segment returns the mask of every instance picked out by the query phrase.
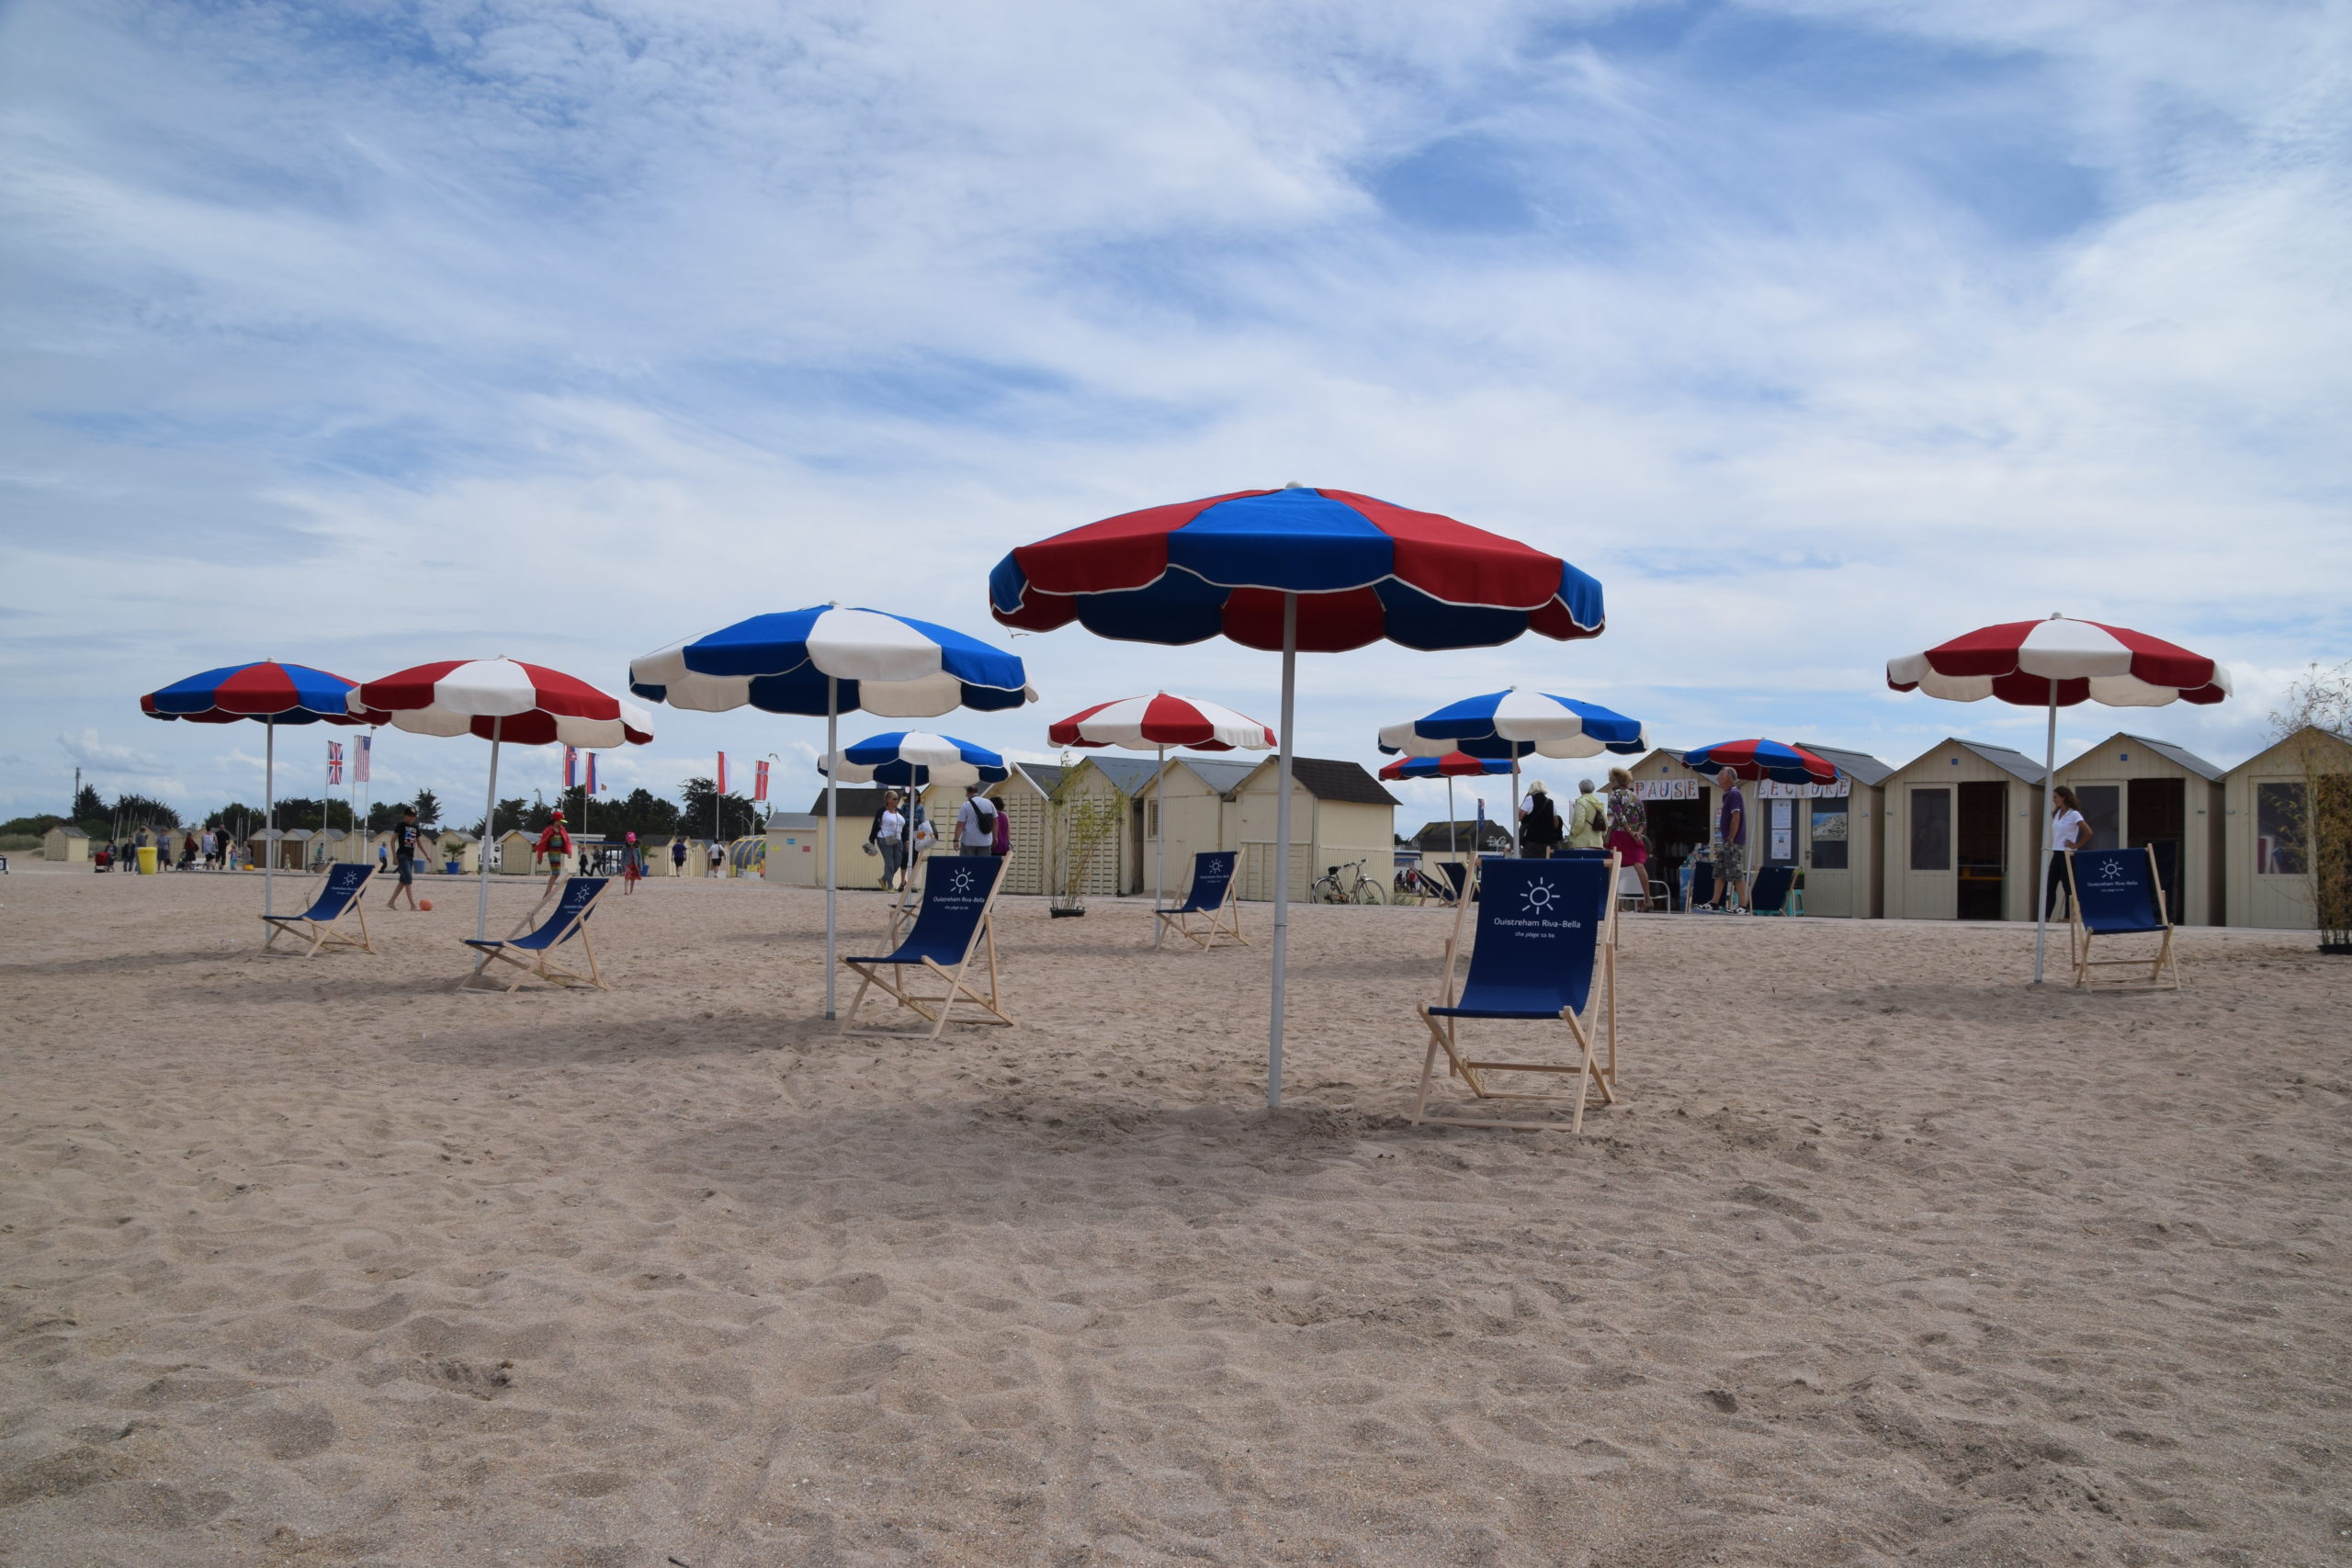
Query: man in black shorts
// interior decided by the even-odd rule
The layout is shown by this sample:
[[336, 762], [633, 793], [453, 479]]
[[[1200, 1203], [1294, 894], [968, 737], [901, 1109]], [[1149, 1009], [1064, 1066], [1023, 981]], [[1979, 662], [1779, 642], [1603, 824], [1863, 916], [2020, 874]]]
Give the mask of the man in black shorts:
[[394, 833], [394, 855], [398, 881], [387, 902], [387, 908], [396, 907], [398, 898], [404, 893], [408, 896], [412, 910], [417, 908], [413, 881], [415, 864], [423, 851], [423, 832], [417, 821], [415, 809], [412, 807], [404, 809]]

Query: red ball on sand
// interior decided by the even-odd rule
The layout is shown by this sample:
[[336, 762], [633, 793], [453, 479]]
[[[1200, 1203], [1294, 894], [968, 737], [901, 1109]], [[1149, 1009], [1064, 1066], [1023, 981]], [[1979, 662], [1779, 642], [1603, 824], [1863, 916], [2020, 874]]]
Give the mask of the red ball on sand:
[[431, 899], [424, 899], [419, 901], [420, 910], [428, 911], [432, 909], [433, 906]]

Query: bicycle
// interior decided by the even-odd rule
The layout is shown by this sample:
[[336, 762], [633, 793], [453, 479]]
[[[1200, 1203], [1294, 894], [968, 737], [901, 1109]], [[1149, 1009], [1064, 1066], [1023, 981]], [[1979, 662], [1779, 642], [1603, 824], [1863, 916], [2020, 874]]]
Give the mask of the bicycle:
[[[1379, 905], [1385, 902], [1378, 884], [1364, 874], [1365, 859], [1349, 864], [1328, 867], [1325, 874], [1315, 881], [1310, 891], [1310, 901], [1336, 904]], [[1341, 873], [1352, 873], [1352, 878], [1343, 879]]]

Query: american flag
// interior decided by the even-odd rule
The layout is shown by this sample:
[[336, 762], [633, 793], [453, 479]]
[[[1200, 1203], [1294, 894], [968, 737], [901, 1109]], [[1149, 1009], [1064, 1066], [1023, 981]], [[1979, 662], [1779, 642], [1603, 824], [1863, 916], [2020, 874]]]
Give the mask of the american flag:
[[723, 750], [717, 753], [716, 784], [716, 792], [722, 795], [728, 792], [729, 786], [727, 755]]
[[356, 743], [355, 772], [355, 781], [363, 784], [371, 782], [372, 736], [359, 738]]
[[768, 798], [770, 763], [764, 760], [755, 762], [755, 782], [752, 798], [754, 802], [765, 802]]
[[343, 781], [345, 761], [344, 750], [340, 742], [329, 740], [327, 744], [328, 755], [328, 784], [340, 784]]

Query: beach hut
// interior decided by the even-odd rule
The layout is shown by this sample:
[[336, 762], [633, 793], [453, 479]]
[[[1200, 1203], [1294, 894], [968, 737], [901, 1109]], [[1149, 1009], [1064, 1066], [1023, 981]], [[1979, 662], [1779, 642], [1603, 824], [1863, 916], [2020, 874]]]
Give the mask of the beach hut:
[[1766, 780], [1747, 788], [1756, 823], [1751, 834], [1751, 853], [1758, 864], [1786, 863], [1777, 853], [1785, 846], [1803, 873], [1804, 913], [1811, 917], [1872, 919], [1883, 915], [1883, 854], [1884, 840], [1884, 782], [1895, 772], [1892, 764], [1867, 753], [1801, 741], [1805, 748], [1838, 767], [1842, 778], [1829, 785], [1782, 785]]
[[821, 887], [825, 882], [824, 815], [820, 812], [778, 812], [770, 814], [764, 829], [766, 850], [762, 875], [763, 880], [793, 886]]
[[534, 856], [535, 836], [517, 829], [512, 829], [493, 839], [491, 870], [497, 874], [527, 875], [534, 871]]
[[[1325, 868], [1363, 860], [1365, 874], [1385, 889], [1393, 875], [1396, 799], [1367, 769], [1351, 761], [1294, 757], [1289, 892], [1294, 903], [1309, 899], [1313, 881]], [[1239, 898], [1270, 901], [1274, 897], [1279, 760], [1269, 758], [1251, 766], [1247, 777], [1230, 792], [1234, 808], [1233, 846], [1243, 851]]]
[[299, 871], [305, 867], [309, 831], [305, 829], [262, 829], [254, 832], [247, 840], [250, 862], [254, 866]]
[[1685, 863], [1705, 852], [1713, 839], [1716, 795], [1714, 779], [1683, 766], [1681, 750], [1658, 748], [1629, 768], [1636, 795], [1643, 801], [1650, 852], [1646, 873], [1648, 879], [1665, 885], [1671, 905], [1680, 901], [1680, 874]]
[[[1180, 902], [1196, 853], [1241, 848], [1239, 789], [1263, 766], [1261, 760], [1203, 757], [1180, 753], [1172, 755], [1139, 792], [1142, 843], [1148, 858], [1155, 833], [1163, 835], [1167, 902]], [[1149, 865], [1146, 859], [1144, 890], [1148, 891]]]
[[2306, 727], [2231, 769], [2223, 775], [2225, 911], [2227, 925], [2310, 931], [2315, 924], [2309, 862], [2304, 852], [2312, 773], [2319, 774], [2323, 789], [2352, 789], [2352, 742], [2321, 728]]
[[362, 846], [350, 831], [341, 829], [329, 828], [311, 831], [306, 852], [309, 864], [315, 869], [330, 863], [356, 860]]
[[43, 836], [43, 858], [50, 861], [85, 863], [89, 861], [89, 841], [87, 834], [81, 829], [69, 824], [51, 827]]
[[[1005, 813], [1012, 857], [1000, 893], [1037, 897], [1048, 893], [1049, 840], [1054, 819], [1050, 806], [1052, 796], [1070, 769], [1056, 765], [1007, 761], [1010, 777], [987, 785], [983, 793]], [[944, 838], [947, 834], [965, 798], [962, 784], [935, 784], [925, 788], [923, 799], [927, 816]], [[865, 828], [862, 821], [859, 830], [861, 840]]]
[[1135, 893], [1148, 886], [1149, 863], [1137, 796], [1153, 779], [1159, 764], [1148, 759], [1089, 756], [1067, 770], [1052, 792], [1050, 841], [1053, 863], [1047, 873], [1047, 890], [1061, 892], [1055, 880], [1069, 874], [1068, 860], [1074, 854], [1083, 859], [1075, 891], [1082, 896], [1116, 896]]
[[[807, 813], [776, 813], [769, 823], [766, 879], [796, 886], [825, 886], [826, 848], [822, 825], [825, 799], [820, 791]], [[838, 785], [833, 852], [839, 864], [838, 886], [846, 888], [871, 888], [879, 884], [882, 864], [878, 855], [868, 855], [863, 850], [884, 795], [883, 785]], [[700, 875], [707, 872], [707, 844], [690, 844], [686, 874]], [[808, 876], [805, 879], [796, 862], [807, 862]], [[802, 825], [808, 817], [818, 819], [814, 829]]]
[[2032, 921], [2036, 916], [2035, 893], [2041, 845], [2038, 823], [2043, 771], [2040, 763], [2011, 749], [1950, 738], [1889, 775], [1884, 782], [1883, 905], [1885, 918]]
[[2055, 784], [2074, 788], [2093, 836], [2087, 847], [2103, 850], [2153, 846], [2167, 910], [2176, 924], [2223, 924], [2224, 771], [2177, 745], [2120, 731], [2054, 771]]

